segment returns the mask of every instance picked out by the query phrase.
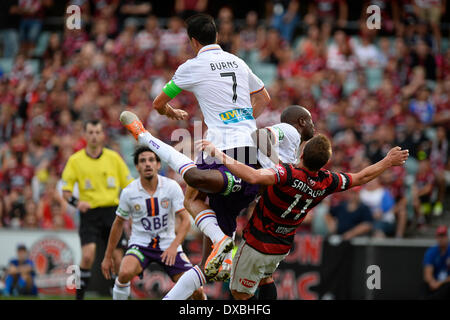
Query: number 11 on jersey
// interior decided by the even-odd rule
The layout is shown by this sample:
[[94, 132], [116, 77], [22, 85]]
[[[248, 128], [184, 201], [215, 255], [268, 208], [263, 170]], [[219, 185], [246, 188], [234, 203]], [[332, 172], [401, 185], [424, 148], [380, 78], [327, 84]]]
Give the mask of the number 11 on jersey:
[[[301, 194], [297, 194], [293, 197], [295, 197], [295, 199], [292, 203], [287, 209], [281, 216], [281, 218], [285, 218], [299, 202], [302, 196]], [[309, 207], [313, 200], [312, 199], [308, 199], [304, 202], [306, 202], [303, 208], [300, 213], [299, 213], [294, 217], [294, 221], [295, 220], [299, 219], [300, 216], [305, 213], [306, 209]]]

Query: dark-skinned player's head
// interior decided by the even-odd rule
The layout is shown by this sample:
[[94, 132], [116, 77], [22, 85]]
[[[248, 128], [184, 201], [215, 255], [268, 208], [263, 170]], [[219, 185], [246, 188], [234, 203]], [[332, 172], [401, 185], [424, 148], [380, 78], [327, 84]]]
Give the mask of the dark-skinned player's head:
[[200, 46], [204, 46], [217, 43], [217, 30], [216, 25], [213, 18], [209, 15], [205, 14], [196, 14], [186, 19], [187, 30], [188, 36], [194, 49], [197, 49], [195, 45], [196, 40]]
[[311, 139], [314, 135], [314, 124], [312, 120], [311, 113], [305, 108], [301, 106], [295, 105], [291, 105], [284, 110], [281, 115], [280, 120], [281, 122], [289, 124], [293, 126], [297, 129], [301, 136], [302, 141], [307, 141]]
[[332, 149], [330, 140], [326, 136], [319, 134], [309, 140], [306, 144], [303, 150], [301, 157], [302, 163], [304, 167], [311, 171], [316, 171], [320, 170], [324, 166], [325, 166], [331, 157], [332, 153]]
[[139, 145], [135, 150], [133, 156], [135, 165], [140, 177], [145, 179], [150, 180], [157, 174], [161, 166], [161, 161], [159, 157], [148, 147], [143, 145]]

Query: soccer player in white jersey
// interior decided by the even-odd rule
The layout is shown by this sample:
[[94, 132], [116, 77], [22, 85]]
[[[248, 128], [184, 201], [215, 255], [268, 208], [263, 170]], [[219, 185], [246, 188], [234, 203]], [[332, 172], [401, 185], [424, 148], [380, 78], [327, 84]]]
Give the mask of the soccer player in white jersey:
[[[183, 251], [181, 245], [190, 227], [190, 220], [188, 212], [184, 209], [183, 202], [184, 197], [181, 187], [174, 180], [158, 175], [160, 167], [160, 158], [146, 146], [139, 146], [136, 150], [134, 156], [134, 162], [140, 178], [133, 181], [122, 191], [114, 222], [110, 234], [102, 265], [102, 272], [106, 279], [110, 279], [112, 274], [116, 274], [112, 258], [112, 253], [122, 235], [125, 220], [132, 219], [132, 229], [128, 248], [120, 266], [113, 290], [113, 300], [127, 300], [130, 294], [130, 282], [136, 275], [141, 275], [151, 262], [156, 262], [162, 266], [175, 283], [184, 272], [189, 270], [193, 267]], [[194, 299], [204, 299], [203, 288], [198, 288], [192, 295]], [[176, 215], [181, 219], [176, 234], [175, 225]]]
[[284, 109], [280, 117], [280, 123], [256, 130], [252, 135], [253, 140], [258, 147], [258, 159], [259, 163], [262, 168], [274, 168], [279, 162], [296, 164], [299, 160], [301, 143], [304, 144], [311, 138], [314, 132], [314, 127], [310, 113], [306, 108], [296, 105], [292, 105]]
[[[207, 139], [213, 141], [217, 147], [250, 166], [256, 166], [257, 162], [256, 150], [250, 134], [257, 129], [255, 119], [263, 110], [270, 100], [263, 83], [250, 69], [242, 59], [221, 49], [217, 42], [217, 31], [213, 18], [203, 13], [190, 17], [187, 21], [187, 31], [191, 45], [197, 55], [179, 66], [171, 80], [153, 102], [153, 107], [160, 113], [174, 119], [185, 119], [187, 115], [185, 111], [173, 108], [167, 103], [183, 90], [190, 91], [196, 96], [208, 128]], [[236, 217], [256, 196], [258, 188], [233, 177], [223, 165], [211, 160], [200, 158], [196, 165], [187, 157], [170, 153], [171, 149], [163, 148], [160, 141], [145, 132], [139, 139], [159, 150], [161, 159], [167, 162], [184, 177], [190, 187], [185, 194], [185, 207], [193, 216], [198, 227], [212, 242], [214, 246], [211, 255], [204, 254], [208, 259], [201, 264], [205, 264], [205, 275], [210, 278], [216, 275], [225, 256], [233, 247], [232, 235], [236, 227]], [[195, 167], [204, 170], [204, 174], [192, 174], [188, 171]], [[210, 208], [204, 202], [208, 195]], [[203, 248], [210, 251], [210, 245]]]
[[[282, 123], [269, 127], [257, 130], [251, 135], [259, 145], [265, 145], [264, 141], [261, 144], [258, 140], [264, 139], [268, 140], [269, 150], [263, 150], [264, 154], [271, 156], [276, 153], [275, 159], [277, 165], [279, 160], [286, 163], [296, 163], [298, 159], [296, 158], [301, 140], [304, 142], [310, 139], [314, 133], [314, 127], [311, 116], [308, 110], [299, 106], [290, 106], [284, 110], [281, 116]], [[164, 157], [170, 166], [175, 170], [176, 162], [172, 159], [186, 157], [173, 148], [153, 137], [147, 142], [145, 133], [147, 132], [135, 114], [125, 110], [121, 115], [121, 121], [135, 137], [139, 141], [148, 145], [157, 154]], [[204, 284], [201, 280], [205, 278], [198, 276], [198, 269], [193, 268], [184, 274], [166, 297], [168, 299], [185, 299], [191, 295], [195, 290]], [[214, 170], [206, 171], [193, 167], [184, 176], [186, 182], [189, 183], [188, 176], [192, 179], [201, 179], [209, 174], [214, 174]], [[270, 295], [277, 294], [269, 284], [264, 290], [271, 293], [265, 296], [270, 298]], [[273, 167], [275, 165], [266, 162], [265, 168]], [[215, 280], [224, 280], [219, 278]], [[271, 160], [266, 157], [269, 162]], [[230, 254], [228, 252], [225, 257]]]

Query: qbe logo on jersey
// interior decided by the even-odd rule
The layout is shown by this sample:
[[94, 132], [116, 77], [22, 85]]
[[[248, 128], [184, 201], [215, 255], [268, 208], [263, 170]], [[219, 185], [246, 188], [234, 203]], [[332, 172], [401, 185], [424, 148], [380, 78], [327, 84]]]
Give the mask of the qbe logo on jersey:
[[224, 112], [219, 114], [221, 120], [226, 124], [235, 123], [247, 120], [251, 120], [254, 119], [253, 116], [253, 109], [251, 108], [237, 108], [239, 109], [235, 109]]

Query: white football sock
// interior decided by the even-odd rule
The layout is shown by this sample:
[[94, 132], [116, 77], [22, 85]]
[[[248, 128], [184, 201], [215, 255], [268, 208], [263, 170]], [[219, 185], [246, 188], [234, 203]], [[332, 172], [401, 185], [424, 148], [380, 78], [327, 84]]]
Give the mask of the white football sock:
[[128, 298], [130, 294], [130, 282], [123, 284], [118, 281], [118, 278], [116, 278], [115, 283], [113, 290], [113, 300], [128, 300]]
[[201, 211], [196, 217], [195, 220], [195, 224], [199, 229], [203, 233], [210, 238], [213, 243], [220, 241], [225, 235], [219, 226], [217, 220], [215, 212], [211, 209]]
[[198, 289], [206, 283], [206, 279], [200, 267], [197, 265], [185, 272], [178, 280], [170, 291], [166, 295], [162, 300], [186, 300]]
[[146, 145], [154, 152], [158, 155], [161, 160], [165, 162], [174, 170], [183, 176], [190, 169], [196, 166], [192, 160], [180, 152], [176, 150], [171, 146], [165, 143], [153, 136], [147, 131], [138, 135], [138, 142], [142, 144]]

